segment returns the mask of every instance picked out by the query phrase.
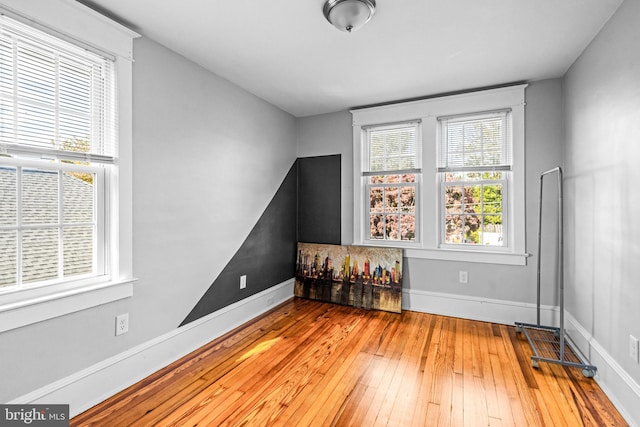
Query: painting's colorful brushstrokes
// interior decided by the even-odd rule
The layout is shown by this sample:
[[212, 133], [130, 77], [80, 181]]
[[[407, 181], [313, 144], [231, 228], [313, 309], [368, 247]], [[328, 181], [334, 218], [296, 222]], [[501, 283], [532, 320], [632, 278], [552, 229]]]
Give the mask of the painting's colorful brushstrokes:
[[402, 298], [402, 249], [372, 247], [298, 243], [298, 253], [296, 265], [295, 296], [353, 306], [360, 308], [381, 310], [400, 313]]

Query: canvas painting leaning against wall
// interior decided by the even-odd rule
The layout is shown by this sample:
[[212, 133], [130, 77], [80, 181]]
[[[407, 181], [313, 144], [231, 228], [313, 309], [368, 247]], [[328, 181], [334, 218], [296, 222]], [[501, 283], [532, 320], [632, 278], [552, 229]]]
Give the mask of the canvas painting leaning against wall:
[[352, 306], [358, 308], [380, 310], [401, 313], [402, 293], [402, 249], [373, 247], [332, 245], [307, 243], [298, 243], [298, 254], [296, 266], [295, 296]]

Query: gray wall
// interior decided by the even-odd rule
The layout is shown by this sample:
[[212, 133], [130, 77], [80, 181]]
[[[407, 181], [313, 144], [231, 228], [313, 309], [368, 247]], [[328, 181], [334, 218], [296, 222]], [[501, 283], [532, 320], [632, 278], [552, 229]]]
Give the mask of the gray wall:
[[[134, 140], [133, 225], [134, 275], [140, 279], [134, 286], [134, 294], [131, 298], [7, 332], [0, 335], [0, 402], [8, 401], [80, 370], [176, 328], [185, 318], [239, 248], [257, 222], [295, 161], [295, 118], [148, 39], [142, 38], [134, 43], [133, 120]], [[130, 333], [114, 337], [115, 315], [130, 312]]]
[[[640, 384], [640, 366], [631, 360], [628, 354], [628, 338], [631, 334], [640, 339], [640, 290], [638, 272], [640, 257], [640, 195], [638, 188], [640, 181], [640, 67], [640, 1], [626, 0], [604, 28], [570, 69], [564, 78], [566, 127], [567, 213], [567, 267], [566, 272], [568, 311], [595, 340], [636, 382]], [[634, 409], [640, 418], [640, 410], [627, 406], [629, 410]], [[583, 351], [588, 352], [589, 348], [583, 342]]]
[[179, 325], [200, 299], [243, 243], [271, 200], [295, 161], [295, 121], [293, 117], [147, 39], [142, 38], [134, 46], [134, 194], [134, 275], [140, 278], [134, 289], [130, 320], [132, 331], [128, 338], [138, 343], [153, 338]]
[[[447, 293], [532, 303], [536, 303], [536, 257], [530, 257], [528, 267], [506, 266], [487, 264], [474, 264], [446, 261], [408, 259], [405, 268], [408, 273], [405, 277], [405, 287], [416, 290]], [[539, 173], [559, 165], [562, 160], [562, 97], [561, 80], [555, 79], [531, 83], [526, 90], [526, 131], [527, 251], [535, 255], [536, 246]], [[342, 186], [343, 193], [342, 244], [351, 244], [353, 237], [353, 158], [351, 113], [347, 112], [336, 113], [298, 119], [297, 128], [298, 156], [314, 155], [343, 154]], [[554, 187], [546, 193], [549, 197], [545, 216], [549, 230], [545, 237], [551, 248], [546, 251], [543, 261], [548, 267], [545, 279], [549, 279], [549, 286], [555, 286], [555, 227]], [[465, 285], [458, 284], [458, 270], [469, 271], [469, 283]], [[543, 304], [555, 304], [554, 288], [544, 295]]]

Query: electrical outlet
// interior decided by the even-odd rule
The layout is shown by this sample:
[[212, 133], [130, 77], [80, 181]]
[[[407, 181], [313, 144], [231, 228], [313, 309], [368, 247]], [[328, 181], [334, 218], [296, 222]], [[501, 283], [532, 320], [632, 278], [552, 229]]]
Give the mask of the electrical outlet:
[[241, 275], [240, 278], [240, 289], [245, 289], [247, 284], [246, 283], [247, 279], [246, 275]]
[[636, 363], [640, 363], [639, 354], [639, 340], [635, 337], [633, 335], [629, 335], [629, 355], [632, 360]]
[[116, 316], [116, 327], [115, 334], [116, 336], [121, 335], [128, 332], [129, 326], [129, 313], [127, 313]]
[[463, 284], [467, 284], [468, 282], [468, 272], [466, 271], [459, 271], [459, 283]]

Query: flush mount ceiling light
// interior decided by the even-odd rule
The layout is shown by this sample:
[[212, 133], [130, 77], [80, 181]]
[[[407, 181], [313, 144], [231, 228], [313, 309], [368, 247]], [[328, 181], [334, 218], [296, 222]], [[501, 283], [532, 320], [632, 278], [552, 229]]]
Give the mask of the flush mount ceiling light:
[[324, 6], [323, 11], [324, 15], [329, 22], [341, 31], [351, 32], [362, 26], [370, 20], [374, 13], [376, 5], [375, 0], [327, 0]]

